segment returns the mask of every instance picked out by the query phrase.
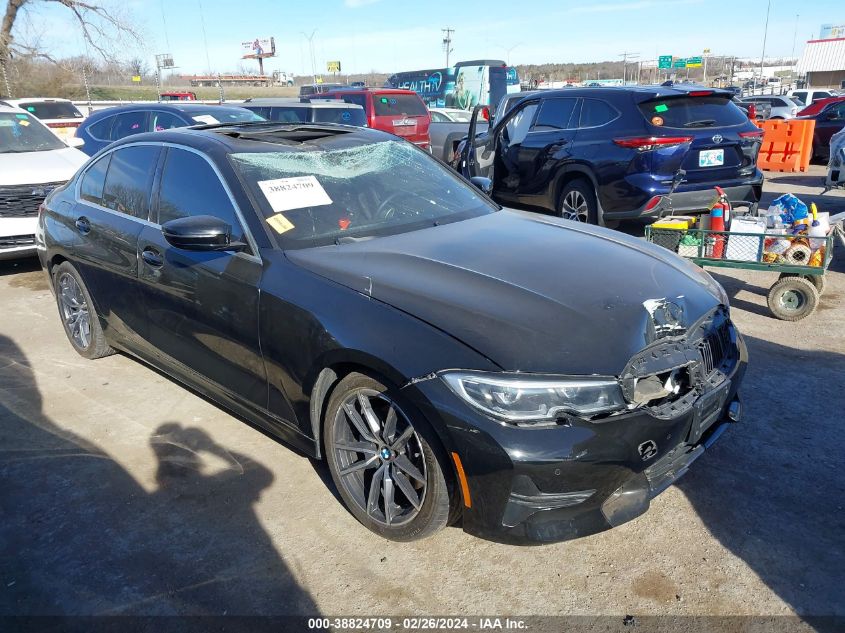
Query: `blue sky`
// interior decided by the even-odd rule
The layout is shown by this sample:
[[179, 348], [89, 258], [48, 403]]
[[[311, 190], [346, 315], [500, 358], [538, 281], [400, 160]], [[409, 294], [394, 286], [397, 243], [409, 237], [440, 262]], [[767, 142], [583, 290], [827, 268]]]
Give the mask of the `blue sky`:
[[[301, 0], [297, 2], [270, 0], [127, 0], [113, 5], [133, 17], [146, 39], [146, 48], [137, 52], [152, 61], [156, 52], [172, 52], [181, 72], [205, 72], [210, 64], [214, 71], [236, 71], [240, 64], [240, 42], [258, 37], [275, 36], [278, 58], [266, 61], [266, 68], [310, 74], [308, 43], [303, 34], [315, 30], [314, 45], [318, 73], [328, 60], [341, 59], [344, 71], [354, 72], [410, 70], [444, 65], [440, 29], [448, 25], [455, 29], [452, 60], [508, 57], [511, 63], [584, 62], [614, 59], [625, 50], [639, 53], [641, 59], [652, 59], [661, 54], [692, 56], [709, 47], [714, 55], [761, 56], [767, 0], [596, 0], [590, 2], [536, 0], [520, 3], [509, 0], [474, 2], [447, 0]], [[772, 0], [766, 56], [790, 56], [798, 12], [798, 56], [806, 40], [817, 36], [822, 23], [845, 24], [845, 4], [840, 0], [813, 0], [798, 5], [784, 0]], [[27, 20], [21, 34], [38, 39], [48, 49], [60, 55], [85, 51], [80, 37], [68, 37], [67, 15], [61, 7], [38, 8]], [[204, 17], [208, 43], [208, 56], [203, 41], [200, 8]], [[256, 62], [245, 62], [245, 68], [257, 70]]]

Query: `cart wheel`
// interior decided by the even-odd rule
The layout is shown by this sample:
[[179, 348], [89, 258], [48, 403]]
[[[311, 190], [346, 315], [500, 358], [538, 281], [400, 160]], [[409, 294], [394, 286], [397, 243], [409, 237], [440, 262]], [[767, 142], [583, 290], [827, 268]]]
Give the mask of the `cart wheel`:
[[[803, 275], [803, 277], [811, 282], [816, 288], [820, 296], [823, 293], [826, 285], [826, 277], [821, 273], [820, 275]], [[793, 273], [781, 273], [779, 279], [783, 279], [789, 277], [796, 277], [800, 275]]]
[[800, 276], [791, 276], [779, 279], [770, 289], [767, 299], [768, 307], [777, 319], [788, 321], [798, 321], [808, 316], [814, 312], [818, 304], [819, 298], [819, 293], [816, 287], [810, 280]]

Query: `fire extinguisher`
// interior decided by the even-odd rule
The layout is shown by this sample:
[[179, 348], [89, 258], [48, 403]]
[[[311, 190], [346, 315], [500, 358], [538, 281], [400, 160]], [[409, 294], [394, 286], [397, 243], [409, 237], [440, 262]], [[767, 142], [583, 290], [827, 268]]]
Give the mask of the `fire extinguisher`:
[[[713, 204], [710, 211], [710, 231], [725, 232], [730, 221], [730, 216], [731, 206], [726, 194], [718, 185], [716, 189], [718, 196], [716, 200]], [[721, 259], [724, 255], [726, 238], [722, 233], [713, 235], [714, 239], [712, 254], [713, 258]]]

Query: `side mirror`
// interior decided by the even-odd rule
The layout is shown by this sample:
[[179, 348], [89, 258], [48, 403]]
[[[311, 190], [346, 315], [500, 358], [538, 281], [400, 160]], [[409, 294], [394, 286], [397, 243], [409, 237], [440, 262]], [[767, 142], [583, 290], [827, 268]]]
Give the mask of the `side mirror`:
[[69, 138], [65, 141], [68, 146], [74, 148], [78, 148], [82, 147], [85, 143], [84, 139], [75, 136]]
[[492, 192], [493, 186], [492, 180], [488, 178], [479, 176], [474, 176], [469, 181], [483, 193], [488, 196], [490, 196]]
[[168, 243], [177, 248], [192, 251], [239, 251], [247, 248], [245, 243], [231, 241], [231, 226], [219, 219], [211, 216], [193, 216], [169, 221], [162, 225], [162, 232]]

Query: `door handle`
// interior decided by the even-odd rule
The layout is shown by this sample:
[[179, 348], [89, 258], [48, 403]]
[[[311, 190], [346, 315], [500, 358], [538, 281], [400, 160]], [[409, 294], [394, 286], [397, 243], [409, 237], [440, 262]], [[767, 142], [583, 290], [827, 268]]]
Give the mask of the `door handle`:
[[91, 229], [91, 225], [89, 220], [86, 217], [82, 216], [75, 221], [75, 225], [77, 229], [80, 234], [85, 235], [89, 233]]
[[148, 247], [143, 250], [141, 254], [142, 258], [146, 264], [152, 267], [157, 268], [162, 267], [164, 262], [161, 254], [157, 250]]

